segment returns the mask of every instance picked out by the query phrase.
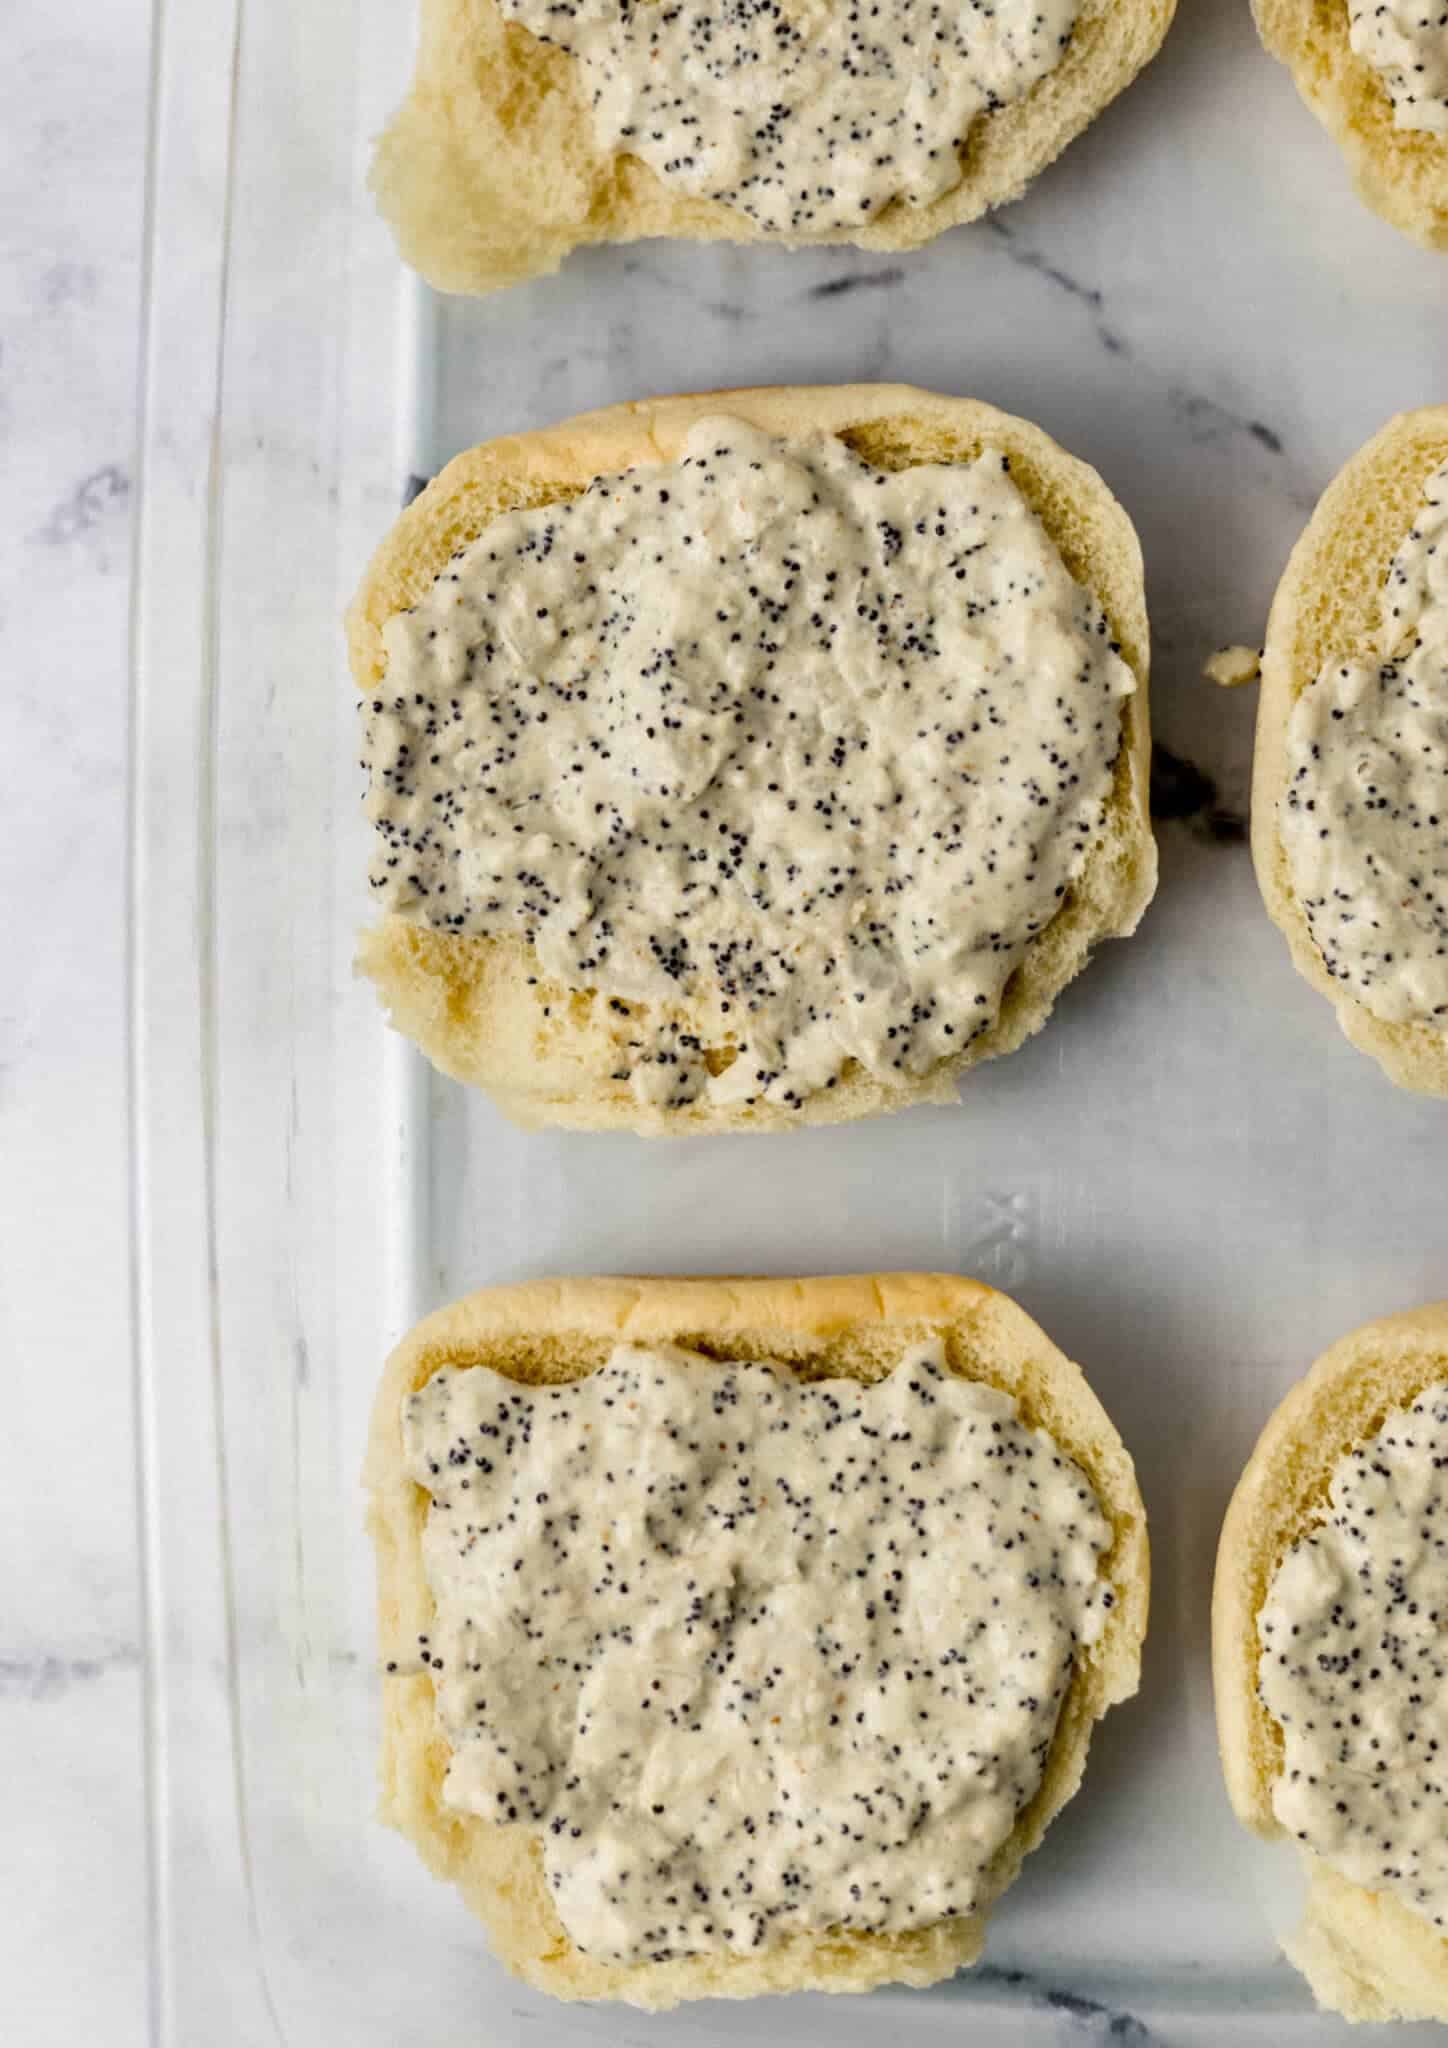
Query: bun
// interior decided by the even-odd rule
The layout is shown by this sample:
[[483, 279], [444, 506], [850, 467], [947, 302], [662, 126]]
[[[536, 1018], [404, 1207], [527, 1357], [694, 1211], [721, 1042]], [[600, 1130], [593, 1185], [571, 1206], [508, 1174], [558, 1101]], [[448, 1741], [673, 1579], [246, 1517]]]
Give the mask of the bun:
[[[1448, 1378], [1448, 1301], [1373, 1321], [1335, 1343], [1287, 1395], [1267, 1423], [1233, 1495], [1221, 1532], [1213, 1596], [1213, 1668], [1219, 1741], [1228, 1794], [1239, 1820], [1265, 1839], [1287, 1839], [1272, 1810], [1272, 1788], [1283, 1767], [1282, 1732], [1258, 1698], [1258, 1666], [1261, 1649], [1257, 1620], [1280, 1560], [1320, 1517], [1334, 1469], [1345, 1454], [1377, 1433], [1389, 1411], [1409, 1404], [1427, 1387]], [[1323, 2005], [1358, 2020], [1448, 2019], [1448, 1941], [1389, 1892], [1372, 1893], [1347, 1881], [1309, 1849], [1301, 1849], [1310, 1888], [1304, 1925], [1285, 1947]]]
[[414, 1039], [444, 1072], [491, 1091], [508, 1114], [523, 1124], [662, 1133], [781, 1128], [847, 1120], [918, 1101], [953, 1101], [959, 1076], [976, 1061], [1014, 1050], [1044, 1023], [1058, 995], [1102, 938], [1132, 932], [1156, 886], [1156, 851], [1149, 820], [1148, 633], [1139, 543], [1129, 520], [1094, 470], [1062, 451], [1041, 429], [984, 405], [898, 385], [747, 390], [624, 404], [541, 431], [485, 443], [453, 460], [404, 513], [377, 552], [346, 618], [351, 667], [359, 692], [372, 694], [386, 670], [382, 631], [388, 617], [420, 600], [450, 557], [505, 511], [575, 495], [598, 475], [677, 456], [694, 421], [722, 411], [779, 436], [827, 430], [881, 469], [969, 460], [988, 443], [1010, 457], [1012, 477], [1036, 511], [1072, 574], [1097, 595], [1138, 687], [1121, 705], [1122, 741], [1105, 821], [1062, 908], [1030, 945], [1006, 988], [996, 1022], [962, 1053], [917, 1076], [884, 1082], [857, 1066], [792, 1110], [771, 1102], [695, 1103], [667, 1109], [642, 1103], [613, 1075], [618, 1059], [603, 1010], [589, 994], [540, 977], [532, 950], [520, 939], [454, 935], [390, 914], [363, 935], [358, 964], [375, 981], [396, 1027]]
[[[1012, 1394], [1028, 1424], [1044, 1429], [1085, 1471], [1115, 1535], [1104, 1565], [1116, 1596], [1101, 1637], [1081, 1654], [1065, 1699], [1042, 1783], [991, 1869], [991, 1898], [999, 1896], [1080, 1782], [1093, 1725], [1108, 1707], [1136, 1691], [1147, 1614], [1149, 1567], [1144, 1512], [1129, 1455], [1081, 1373], [1013, 1302], [979, 1283], [947, 1276], [891, 1275], [808, 1280], [564, 1280], [490, 1289], [438, 1312], [405, 1338], [388, 1363], [374, 1410], [366, 1475], [377, 1554], [381, 1656], [402, 1658], [429, 1629], [432, 1605], [420, 1554], [428, 1498], [403, 1467], [402, 1400], [441, 1367], [485, 1364], [531, 1386], [574, 1378], [600, 1365], [617, 1342], [670, 1343], [724, 1357], [765, 1358], [835, 1377], [880, 1378], [911, 1342], [942, 1337], [950, 1370]], [[540, 1838], [447, 1810], [440, 1797], [449, 1751], [434, 1714], [432, 1679], [426, 1674], [384, 1677], [382, 1816], [414, 1842], [432, 1871], [457, 1885], [511, 1970], [563, 1999], [609, 1997], [656, 2009], [689, 1998], [799, 1989], [864, 1990], [885, 1982], [928, 1984], [978, 1959], [986, 1916], [957, 1917], [903, 1933], [794, 1937], [756, 1954], [701, 1955], [648, 1964], [607, 1964], [578, 1954], [558, 1921], [542, 1873]]]
[[1351, 48], [1348, 0], [1253, 0], [1253, 14], [1266, 50], [1289, 68], [1301, 97], [1341, 147], [1364, 202], [1399, 230], [1431, 248], [1448, 248], [1448, 136], [1396, 127], [1392, 100], [1380, 74]]
[[1333, 656], [1381, 658], [1376, 640], [1381, 592], [1395, 555], [1414, 521], [1428, 476], [1448, 458], [1448, 406], [1397, 415], [1349, 461], [1323, 494], [1289, 561], [1272, 604], [1262, 659], [1252, 790], [1252, 851], [1267, 912], [1285, 934], [1297, 970], [1335, 1005], [1342, 1029], [1355, 1046], [1371, 1055], [1397, 1085], [1448, 1096], [1448, 1033], [1423, 1023], [1392, 1023], [1377, 1016], [1328, 974], [1294, 889], [1278, 826], [1278, 807], [1288, 779], [1288, 725], [1294, 704]]
[[1062, 61], [1023, 97], [976, 120], [961, 151], [962, 182], [933, 203], [918, 206], [897, 200], [854, 236], [838, 230], [792, 238], [762, 231], [742, 210], [718, 200], [693, 197], [662, 181], [638, 157], [606, 157], [595, 148], [576, 59], [505, 20], [493, 0], [424, 0], [417, 65], [409, 96], [380, 140], [372, 166], [371, 187], [407, 261], [440, 290], [478, 293], [554, 270], [576, 246], [651, 237], [801, 245], [848, 242], [872, 250], [915, 249], [944, 231], [1013, 198], [1085, 128], [1155, 55], [1173, 15], [1175, 0], [1086, 0]]

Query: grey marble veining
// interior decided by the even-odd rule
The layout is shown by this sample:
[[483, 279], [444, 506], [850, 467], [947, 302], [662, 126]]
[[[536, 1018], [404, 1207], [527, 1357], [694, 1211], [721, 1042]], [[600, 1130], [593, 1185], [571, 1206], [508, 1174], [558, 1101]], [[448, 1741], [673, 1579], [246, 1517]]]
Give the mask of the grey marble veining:
[[1161, 2037], [1129, 2011], [1083, 1994], [1044, 1982], [1027, 1971], [1006, 1969], [986, 1963], [976, 1973], [982, 1984], [1009, 2002], [1020, 2001], [1033, 2010], [1058, 2016], [1070, 2038], [1083, 2043], [1094, 2041], [1131, 2044], [1131, 2048], [1165, 2048]]

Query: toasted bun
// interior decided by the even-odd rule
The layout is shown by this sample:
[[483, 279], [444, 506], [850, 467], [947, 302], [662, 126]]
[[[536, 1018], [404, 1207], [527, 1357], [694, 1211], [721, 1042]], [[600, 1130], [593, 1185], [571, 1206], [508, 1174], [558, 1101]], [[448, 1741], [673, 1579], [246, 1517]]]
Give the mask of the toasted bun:
[[1095, 471], [1058, 448], [1040, 429], [985, 405], [895, 385], [749, 390], [624, 404], [542, 431], [489, 442], [454, 459], [404, 513], [375, 556], [346, 618], [351, 665], [359, 691], [372, 694], [385, 672], [382, 626], [392, 614], [419, 601], [450, 557], [502, 513], [577, 495], [594, 477], [641, 463], [675, 460], [695, 419], [723, 411], [780, 436], [827, 429], [882, 469], [969, 460], [988, 442], [1011, 456], [1012, 477], [1036, 510], [1069, 569], [1098, 596], [1138, 687], [1122, 704], [1123, 740], [1107, 816], [1077, 883], [1007, 985], [998, 1019], [968, 1050], [917, 1078], [887, 1084], [856, 1067], [794, 1112], [770, 1103], [717, 1105], [704, 1101], [670, 1110], [643, 1105], [612, 1075], [618, 1064], [604, 1008], [592, 995], [538, 977], [531, 949], [520, 939], [455, 936], [391, 915], [365, 933], [358, 962], [377, 984], [393, 1020], [445, 1073], [491, 1091], [516, 1121], [593, 1129], [629, 1128], [650, 1134], [795, 1127], [846, 1120], [924, 1100], [948, 1102], [965, 1067], [1015, 1048], [1041, 1025], [1097, 940], [1133, 931], [1155, 888], [1156, 853], [1149, 820], [1148, 632], [1139, 544], [1130, 522]]
[[664, 183], [636, 157], [605, 157], [596, 150], [574, 58], [505, 21], [492, 0], [423, 0], [418, 58], [410, 95], [379, 142], [371, 173], [372, 190], [397, 235], [403, 258], [442, 291], [483, 292], [556, 269], [575, 246], [652, 237], [802, 244], [848, 242], [877, 251], [919, 247], [947, 229], [1011, 199], [1108, 105], [1157, 51], [1172, 17], [1176, 0], [1086, 0], [1062, 62], [1022, 98], [976, 121], [961, 151], [962, 180], [954, 190], [926, 207], [896, 201], [856, 235], [835, 231], [792, 239], [765, 233], [744, 213], [719, 201], [691, 197]]
[[[1148, 1606], [1149, 1568], [1145, 1515], [1129, 1454], [1080, 1371], [1011, 1300], [979, 1283], [951, 1276], [890, 1275], [798, 1280], [597, 1279], [538, 1282], [483, 1291], [429, 1317], [404, 1340], [388, 1362], [373, 1414], [366, 1475], [378, 1565], [380, 1654], [384, 1660], [411, 1655], [433, 1612], [419, 1547], [429, 1499], [403, 1468], [402, 1400], [440, 1368], [486, 1364], [530, 1386], [568, 1381], [599, 1367], [617, 1343], [676, 1344], [710, 1356], [776, 1360], [808, 1376], [872, 1380], [886, 1375], [909, 1344], [939, 1336], [951, 1370], [1009, 1393], [1030, 1425], [1044, 1429], [1086, 1472], [1116, 1538], [1103, 1564], [1117, 1597], [1100, 1639], [1083, 1653], [1066, 1697], [1043, 1782], [990, 1871], [990, 1898], [999, 1897], [1080, 1782], [1093, 1725], [1109, 1707], [1135, 1693]], [[986, 1914], [888, 1936], [836, 1932], [823, 1940], [796, 1936], [756, 1956], [704, 1955], [656, 1964], [610, 1965], [578, 1955], [558, 1920], [542, 1874], [540, 1837], [448, 1811], [440, 1798], [450, 1750], [436, 1722], [430, 1676], [386, 1676], [382, 1763], [382, 1816], [414, 1842], [431, 1869], [457, 1885], [512, 1971], [562, 1999], [611, 1997], [655, 2009], [689, 1998], [803, 1989], [860, 1991], [888, 1981], [928, 1984], [978, 1959]]]
[[1334, 1004], [1343, 1030], [1354, 1045], [1373, 1056], [1395, 1084], [1427, 1093], [1448, 1095], [1448, 1035], [1426, 1024], [1389, 1023], [1376, 1016], [1328, 974], [1294, 890], [1278, 827], [1278, 808], [1288, 777], [1287, 732], [1293, 705], [1332, 656], [1378, 658], [1379, 595], [1395, 554], [1412, 525], [1429, 475], [1448, 458], [1448, 406], [1397, 415], [1355, 455], [1327, 488], [1291, 557], [1272, 604], [1262, 662], [1252, 793], [1252, 848], [1258, 879], [1269, 914], [1286, 935], [1298, 971]]
[[1379, 73], [1351, 49], [1347, 0], [1253, 0], [1253, 11], [1263, 43], [1291, 71], [1300, 95], [1342, 148], [1363, 201], [1393, 225], [1426, 246], [1448, 248], [1448, 137], [1395, 127], [1393, 103]]
[[[1213, 1668], [1219, 1741], [1229, 1797], [1238, 1817], [1263, 1838], [1288, 1838], [1272, 1812], [1272, 1787], [1284, 1764], [1281, 1731], [1257, 1695], [1260, 1641], [1256, 1622], [1276, 1570], [1286, 1553], [1320, 1518], [1335, 1467], [1346, 1453], [1376, 1433], [1391, 1410], [1408, 1405], [1427, 1387], [1448, 1378], [1448, 1301], [1371, 1322], [1334, 1344], [1293, 1388], [1268, 1421], [1231, 1499], [1220, 1538], [1213, 1598]], [[1310, 1889], [1305, 1923], [1286, 1951], [1307, 1977], [1319, 2002], [1354, 2019], [1448, 2018], [1448, 1940], [1389, 1893], [1371, 1893], [1346, 1881], [1310, 1851], [1302, 1849]]]

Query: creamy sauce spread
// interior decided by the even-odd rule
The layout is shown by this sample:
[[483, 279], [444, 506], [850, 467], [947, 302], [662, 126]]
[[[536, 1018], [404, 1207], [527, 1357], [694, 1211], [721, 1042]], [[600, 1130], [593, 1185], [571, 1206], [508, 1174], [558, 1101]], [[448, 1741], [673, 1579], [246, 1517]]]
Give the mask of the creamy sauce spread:
[[1391, 1892], [1439, 1928], [1448, 1929], [1448, 1386], [1436, 1385], [1390, 1416], [1379, 1434], [1341, 1459], [1333, 1475], [1324, 1520], [1289, 1551], [1276, 1572], [1259, 1620], [1261, 1698], [1284, 1732], [1284, 1768], [1272, 1791], [1273, 1810], [1281, 1824], [1355, 1885]]
[[547, 1882], [563, 1925], [578, 1948], [602, 1960], [645, 1961], [708, 1950], [755, 1950], [788, 1934], [920, 1927], [983, 1904], [982, 1877], [1039, 1785], [1078, 1651], [1098, 1637], [1113, 1596], [1099, 1569], [1112, 1534], [1084, 1474], [1000, 1392], [949, 1373], [938, 1343], [913, 1348], [879, 1384], [802, 1380], [782, 1368], [620, 1345], [596, 1374], [564, 1386], [530, 1390], [485, 1368], [442, 1369], [403, 1404], [406, 1469], [431, 1496], [422, 1550], [437, 1617], [418, 1649], [452, 1753], [443, 1794], [450, 1808], [540, 1833]]
[[1379, 73], [1393, 104], [1395, 127], [1448, 135], [1448, 0], [1348, 0], [1351, 49]]
[[789, 1109], [836, 1081], [850, 1059], [887, 1081], [922, 1074], [988, 1029], [1029, 942], [1059, 911], [1103, 818], [1121, 738], [1120, 700], [1135, 687], [1096, 599], [1074, 581], [999, 454], [890, 473], [869, 467], [829, 435], [786, 444], [724, 417], [694, 427], [682, 460], [600, 479], [574, 501], [504, 514], [456, 558], [414, 609], [387, 621], [385, 680], [363, 710], [376, 901], [446, 932], [526, 939], [544, 975], [606, 998], [620, 1081], [648, 1104], [766, 1100]]
[[633, 155], [682, 192], [725, 201], [768, 231], [797, 235], [861, 227], [898, 197], [917, 205], [936, 199], [961, 182], [959, 151], [977, 117], [1019, 98], [1059, 63], [1077, 20], [1077, 0], [997, 0], [945, 6], [931, 0], [583, 0], [499, 0], [503, 15], [576, 59], [599, 150]]
[[1448, 1029], [1448, 468], [1446, 464], [1428, 480], [1422, 505], [1396, 556], [1383, 591], [1379, 659], [1331, 660], [1295, 703], [1288, 725], [1286, 785], [1277, 816], [1293, 888], [1328, 973], [1374, 1014], [1389, 1022], [1431, 1022]]

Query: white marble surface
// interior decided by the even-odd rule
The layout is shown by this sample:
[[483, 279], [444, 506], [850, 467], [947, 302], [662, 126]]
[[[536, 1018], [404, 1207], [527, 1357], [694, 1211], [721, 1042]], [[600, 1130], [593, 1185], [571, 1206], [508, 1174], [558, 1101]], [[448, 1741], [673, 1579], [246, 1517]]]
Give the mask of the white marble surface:
[[9, 1419], [0, 1437], [0, 1752], [0, 1826], [7, 1874], [0, 1923], [0, 2002], [7, 2037], [45, 2048], [87, 2039], [125, 2048], [144, 2039], [146, 1890], [127, 1274], [123, 997], [127, 590], [149, 13], [141, 0], [61, 12], [39, 0], [10, 0], [0, 81], [0, 478], [0, 667], [8, 712], [0, 766], [0, 868], [9, 938], [0, 1004], [0, 1350], [5, 1362]]
[[[174, 601], [149, 607], [143, 975], [154, 996], [141, 1064], [156, 1114], [142, 1167], [147, 1446], [161, 1772], [155, 1809], [165, 2043], [720, 2040], [737, 2027], [706, 2011], [661, 2026], [545, 2009], [486, 1965], [464, 1915], [367, 1819], [376, 1697], [355, 1477], [376, 1358], [413, 1312], [477, 1282], [565, 1264], [736, 1270], [926, 1263], [969, 1266], [1014, 1291], [1089, 1368], [1140, 1457], [1156, 1540], [1158, 1601], [1143, 1701], [1109, 1723], [1082, 1799], [1001, 1916], [985, 2008], [964, 1995], [769, 2008], [747, 2022], [756, 2039], [1116, 2040], [1325, 2048], [1342, 2030], [1299, 2014], [1266, 1932], [1275, 1885], [1226, 1816], [1213, 1760], [1201, 1619], [1224, 1495], [1271, 1398], [1323, 1343], [1362, 1316], [1445, 1289], [1428, 1191], [1441, 1188], [1443, 1118], [1385, 1088], [1292, 973], [1257, 904], [1240, 830], [1250, 763], [1251, 694], [1218, 698], [1197, 681], [1212, 646], [1257, 632], [1284, 555], [1327, 476], [1390, 410], [1448, 392], [1448, 271], [1360, 212], [1335, 153], [1257, 47], [1241, 0], [1187, 0], [1158, 64], [1018, 207], [904, 262], [655, 247], [587, 255], [559, 277], [482, 306], [411, 305], [359, 189], [364, 142], [401, 77], [399, 11], [387, 0], [338, 0], [333, 8], [252, 8], [233, 64], [229, 10], [165, 10], [173, 43], [153, 374], [149, 564], [175, 570]], [[1108, 950], [1041, 1040], [973, 1083], [969, 1109], [790, 1141], [760, 1178], [747, 1151], [519, 1138], [389, 1046], [346, 968], [362, 868], [335, 612], [404, 483], [472, 439], [656, 388], [881, 375], [971, 392], [1033, 416], [1101, 467], [1143, 530], [1154, 624], [1156, 732], [1179, 755], [1159, 900], [1133, 947]], [[41, 0], [13, 0], [12, 58], [0, 83], [0, 161], [10, 193], [0, 291], [0, 656], [20, 722], [0, 761], [5, 897], [19, 933], [0, 1007], [0, 1328], [21, 1422], [0, 1436], [0, 1547], [9, 1562], [0, 1645], [0, 1827], [21, 1880], [0, 1915], [0, 2004], [25, 2044], [147, 2039], [147, 1850], [129, 1318], [123, 1021], [127, 558], [149, 20], [137, 0], [115, 0], [59, 31]], [[1211, 1979], [1226, 1957], [1268, 2009], [1230, 2016]], [[1156, 1975], [1133, 1985], [1121, 1964], [1149, 1950]], [[412, 1956], [436, 2002], [419, 2024]]]

